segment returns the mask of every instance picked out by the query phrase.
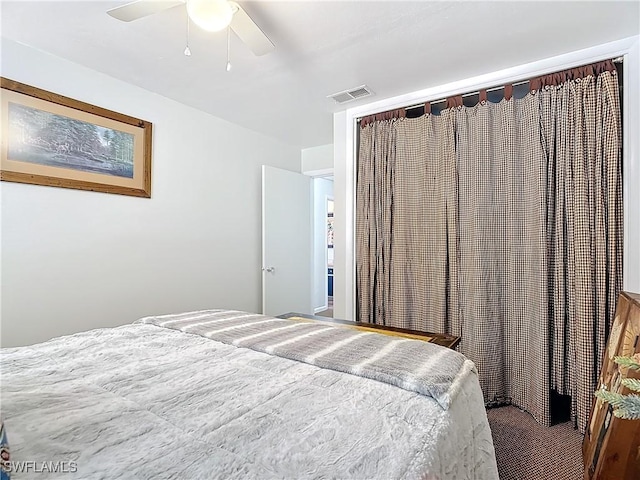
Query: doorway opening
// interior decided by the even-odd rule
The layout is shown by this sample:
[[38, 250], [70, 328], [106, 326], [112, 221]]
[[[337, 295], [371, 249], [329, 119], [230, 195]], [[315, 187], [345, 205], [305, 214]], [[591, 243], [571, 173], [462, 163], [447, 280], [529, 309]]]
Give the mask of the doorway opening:
[[333, 177], [325, 175], [313, 179], [313, 275], [313, 298], [314, 314], [327, 317], [333, 317], [333, 278], [334, 256], [334, 212]]
[[319, 315], [333, 318], [333, 289], [334, 247], [334, 203], [333, 198], [327, 197], [326, 202], [326, 245], [325, 250], [326, 248], [327, 288], [327, 299], [326, 301], [327, 309], [317, 313]]

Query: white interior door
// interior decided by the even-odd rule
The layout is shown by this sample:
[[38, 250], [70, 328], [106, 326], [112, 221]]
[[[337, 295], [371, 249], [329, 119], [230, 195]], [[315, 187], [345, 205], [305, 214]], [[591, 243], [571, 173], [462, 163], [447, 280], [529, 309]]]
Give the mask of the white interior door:
[[263, 313], [267, 315], [277, 315], [289, 312], [312, 314], [312, 178], [293, 172], [263, 165], [262, 170], [262, 222], [263, 236], [262, 240], [263, 298]]

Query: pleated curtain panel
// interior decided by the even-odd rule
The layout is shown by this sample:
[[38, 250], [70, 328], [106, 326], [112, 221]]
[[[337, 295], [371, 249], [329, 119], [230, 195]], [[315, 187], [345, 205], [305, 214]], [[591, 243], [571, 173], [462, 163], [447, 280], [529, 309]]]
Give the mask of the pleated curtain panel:
[[582, 433], [586, 427], [606, 340], [622, 285], [622, 224], [621, 117], [617, 75], [613, 62], [607, 61], [530, 80], [530, 93], [518, 100], [508, 85], [500, 103], [487, 102], [484, 91], [475, 107], [462, 106], [462, 97], [452, 97], [440, 115], [432, 115], [428, 103], [423, 116], [408, 119], [403, 109], [361, 119], [356, 185], [356, 264], [357, 316], [360, 321], [461, 336], [460, 351], [476, 363], [487, 405], [513, 404], [530, 412], [540, 424], [551, 425], [550, 399], [552, 390], [572, 397], [571, 415]]

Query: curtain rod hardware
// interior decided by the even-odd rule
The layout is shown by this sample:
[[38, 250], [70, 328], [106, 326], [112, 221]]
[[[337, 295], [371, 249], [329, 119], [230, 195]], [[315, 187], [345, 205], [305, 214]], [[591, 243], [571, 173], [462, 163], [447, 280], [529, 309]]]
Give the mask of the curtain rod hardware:
[[[423, 102], [402, 108], [408, 110], [416, 108], [423, 107], [428, 103], [433, 104], [431, 105], [442, 103], [448, 100], [445, 98], [442, 99], [434, 100], [427, 102]], [[505, 88], [503, 84], [502, 86], [492, 87], [493, 88], [483, 89], [487, 92], [491, 92], [500, 90]], [[476, 92], [471, 92], [460, 95], [463, 97], [467, 97], [475, 95], [479, 95], [480, 91], [474, 91]], [[513, 87], [518, 86], [524, 84], [529, 83], [529, 80], [525, 80], [523, 81], [511, 83]]]
[[[486, 93], [504, 89], [508, 89], [510, 93], [504, 93], [511, 98], [513, 90], [513, 87], [533, 82], [539, 83], [542, 77], [537, 77], [532, 79], [527, 79], [516, 82], [507, 83], [502, 85], [462, 94], [454, 95], [441, 99], [428, 101], [408, 106], [398, 107], [394, 110], [400, 111], [405, 111], [421, 107], [425, 107], [425, 113], [430, 113], [432, 109], [427, 109], [425, 105], [435, 105], [446, 102], [450, 99], [463, 98], [478, 95], [482, 96], [479, 92], [485, 92], [483, 100], [486, 100]], [[623, 55], [612, 59], [584, 66], [585, 67], [592, 67], [598, 65], [605, 65], [606, 62], [619, 63], [623, 63]], [[359, 124], [363, 118], [374, 118], [378, 115], [386, 113], [387, 114], [393, 113], [394, 109], [383, 112], [379, 112], [375, 114], [366, 115], [355, 120]], [[569, 69], [551, 74], [557, 76], [573, 71], [581, 71], [581, 67], [576, 69]], [[406, 115], [400, 114], [403, 118]]]
[[[481, 89], [487, 92], [491, 92], [501, 90], [505, 88], [505, 85], [501, 85], [503, 86], [498, 86], [490, 88], [485, 89]], [[475, 92], [471, 92], [460, 95], [462, 98], [481, 94], [480, 93], [480, 91], [473, 91]], [[529, 83], [529, 80], [525, 80], [523, 81], [511, 83], [513, 87], [528, 83]], [[446, 101], [446, 99], [443, 99], [436, 102], [429, 102], [432, 103], [438, 103]]]

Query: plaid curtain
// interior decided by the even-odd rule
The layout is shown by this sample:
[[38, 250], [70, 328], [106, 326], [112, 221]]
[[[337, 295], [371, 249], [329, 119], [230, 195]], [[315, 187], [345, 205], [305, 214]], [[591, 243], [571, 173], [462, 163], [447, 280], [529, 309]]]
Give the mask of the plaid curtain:
[[541, 424], [550, 425], [549, 398], [551, 389], [572, 397], [572, 415], [581, 431], [585, 430], [608, 332], [622, 284], [622, 205], [620, 105], [616, 73], [610, 61], [604, 69], [570, 75], [562, 81], [557, 75], [549, 76], [554, 82], [522, 98], [447, 109], [438, 116], [429, 114], [413, 119], [384, 116], [369, 119], [360, 130], [356, 193], [356, 260], [357, 316], [360, 321], [462, 336], [460, 350], [477, 364], [486, 403], [512, 403], [529, 411]]
[[622, 288], [622, 269], [623, 217], [621, 163], [621, 128], [618, 80], [614, 69], [602, 73], [543, 87], [537, 94], [541, 105], [542, 142], [548, 161], [548, 208], [547, 219], [548, 239], [551, 351], [551, 388], [572, 397], [572, 415], [581, 431], [585, 431], [610, 326], [613, 320], [618, 296]]
[[396, 163], [396, 141], [397, 137], [395, 127], [396, 119], [378, 121], [368, 125], [361, 131], [359, 148], [358, 169], [356, 183], [356, 206], [357, 210], [356, 233], [357, 250], [356, 259], [357, 316], [363, 321], [371, 323], [387, 324], [387, 311], [389, 307], [391, 294], [390, 268], [389, 261], [391, 254], [391, 232], [394, 226], [392, 212], [394, 170]]
[[356, 258], [357, 292], [356, 301], [358, 318], [362, 321], [423, 331], [459, 331], [457, 295], [457, 256], [456, 243], [457, 187], [452, 112], [444, 112], [441, 116], [425, 115], [415, 119], [404, 118], [374, 122], [361, 129], [356, 192], [356, 231], [357, 253]]
[[480, 104], [472, 108], [459, 107], [456, 111], [456, 152], [458, 169], [459, 207], [459, 254], [460, 260], [459, 293], [462, 323], [461, 352], [476, 363], [486, 403], [495, 404], [512, 403], [528, 411], [542, 424], [549, 425], [549, 380], [546, 230], [546, 160], [540, 140], [540, 104], [534, 96], [528, 95], [524, 99]]

